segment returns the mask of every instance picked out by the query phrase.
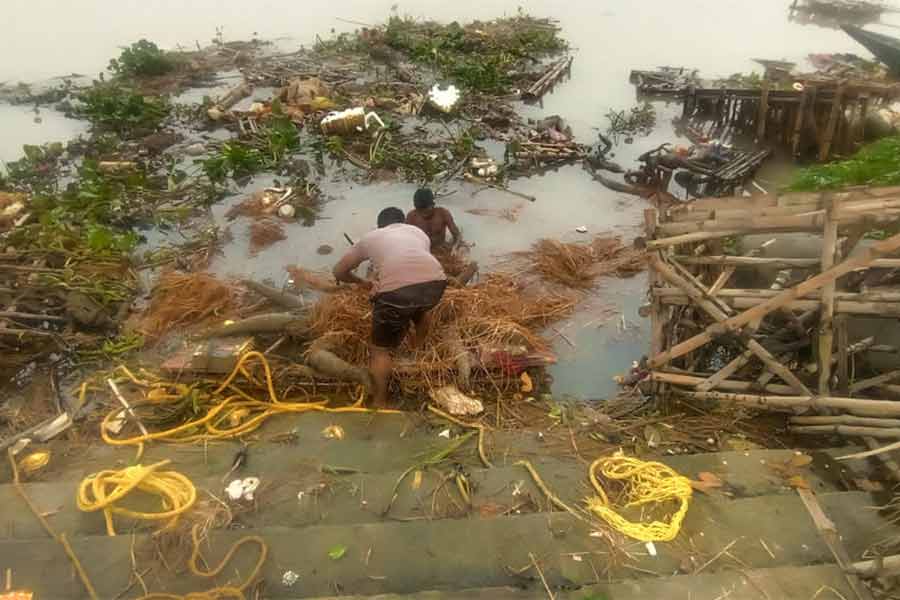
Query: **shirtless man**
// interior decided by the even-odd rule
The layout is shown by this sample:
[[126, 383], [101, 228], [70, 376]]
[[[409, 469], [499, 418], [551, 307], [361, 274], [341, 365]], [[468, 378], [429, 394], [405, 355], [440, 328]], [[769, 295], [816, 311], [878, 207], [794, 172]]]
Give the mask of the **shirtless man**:
[[[431, 242], [431, 252], [453, 249], [461, 240], [461, 234], [451, 214], [447, 209], [435, 206], [434, 195], [431, 189], [421, 188], [414, 193], [414, 209], [407, 214], [406, 219], [407, 224], [416, 226], [427, 234]], [[449, 249], [447, 246], [446, 233], [449, 229], [452, 239]]]
[[[337, 281], [358, 284], [370, 290], [373, 307], [370, 370], [374, 385], [374, 401], [376, 406], [383, 406], [387, 403], [389, 378], [393, 369], [392, 351], [400, 346], [412, 324], [415, 328], [414, 347], [420, 347], [427, 337], [431, 318], [430, 312], [439, 302], [447, 285], [447, 280], [441, 265], [431, 253], [428, 237], [416, 227], [404, 223], [404, 215], [401, 209], [393, 207], [382, 210], [377, 219], [378, 229], [365, 234], [340, 260], [332, 270]], [[373, 265], [376, 279], [372, 282], [361, 278], [352, 272], [363, 262], [368, 260]]]

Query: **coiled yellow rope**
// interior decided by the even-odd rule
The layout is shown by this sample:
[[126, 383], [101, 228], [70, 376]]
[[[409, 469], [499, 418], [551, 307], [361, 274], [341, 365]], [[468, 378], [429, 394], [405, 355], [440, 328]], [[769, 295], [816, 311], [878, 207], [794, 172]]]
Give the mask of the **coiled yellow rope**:
[[[692, 493], [690, 480], [680, 475], [670, 467], [661, 463], [644, 461], [618, 453], [612, 456], [598, 458], [589, 466], [589, 478], [598, 496], [586, 499], [589, 510], [620, 532], [635, 539], [646, 542], [657, 541], [670, 541], [677, 536], [687, 512]], [[654, 503], [677, 502], [677, 508], [668, 521], [633, 522], [626, 519], [612, 506], [595, 473], [598, 467], [605, 478], [625, 482], [625, 509]]]
[[[255, 430], [266, 420], [276, 414], [308, 412], [312, 411], [338, 413], [347, 412], [375, 412], [389, 414], [402, 414], [400, 410], [370, 409], [362, 406], [366, 391], [362, 390], [354, 405], [334, 408], [327, 407], [328, 400], [301, 402], [281, 401], [276, 394], [270, 367], [264, 355], [252, 350], [242, 356], [229, 376], [210, 393], [198, 395], [197, 404], [212, 405], [203, 415], [173, 428], [117, 439], [110, 434], [111, 423], [121, 418], [121, 409], [112, 410], [104, 419], [101, 425], [101, 435], [108, 444], [117, 446], [138, 445], [151, 440], [187, 443], [207, 440], [235, 438]], [[164, 404], [181, 400], [192, 391], [189, 386], [173, 382], [140, 380], [124, 367], [119, 368], [132, 383], [147, 389], [146, 398], [149, 403]], [[252, 377], [245, 368], [245, 363], [254, 359], [260, 362], [264, 372], [268, 398], [264, 400], [257, 399], [243, 391], [233, 383], [239, 373], [252, 382]], [[222, 396], [226, 389], [230, 395]]]
[[[175, 471], [160, 471], [161, 468], [169, 464], [171, 460], [164, 460], [149, 466], [133, 466], [118, 470], [105, 470], [89, 476], [82, 481], [77, 492], [76, 501], [78, 508], [84, 512], [103, 511], [108, 535], [112, 536], [116, 535], [113, 522], [113, 515], [118, 514], [140, 520], [167, 521], [163, 529], [174, 526], [181, 515], [192, 507], [196, 501], [197, 495], [195, 487], [187, 477]], [[162, 510], [158, 512], [137, 511], [125, 508], [117, 504], [135, 489], [160, 497]]]

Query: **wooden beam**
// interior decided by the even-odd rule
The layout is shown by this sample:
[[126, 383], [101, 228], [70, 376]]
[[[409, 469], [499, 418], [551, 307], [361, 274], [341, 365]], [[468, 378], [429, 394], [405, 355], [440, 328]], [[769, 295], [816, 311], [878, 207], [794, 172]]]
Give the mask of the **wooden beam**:
[[900, 246], [900, 233], [885, 240], [876, 243], [857, 255], [848, 259], [826, 271], [814, 276], [762, 303], [722, 322], [715, 323], [702, 332], [653, 357], [650, 362], [651, 367], [656, 368], [668, 363], [672, 360], [701, 347], [717, 336], [728, 331], [735, 331], [748, 324], [763, 317], [805, 294], [819, 289], [826, 284], [858, 268], [867, 266], [874, 260], [897, 250]]
[[[812, 268], [820, 266], [821, 258], [777, 258], [715, 255], [698, 256], [676, 255], [669, 258], [686, 265], [730, 265], [744, 267], [770, 266], [774, 268]], [[877, 259], [867, 268], [900, 268], [900, 259]]]
[[[717, 383], [716, 387], [726, 392], [767, 392], [774, 395], [790, 395], [795, 391], [789, 386], [781, 384], [773, 384], [759, 385], [755, 382], [724, 379]], [[665, 371], [652, 371], [649, 376], [649, 381], [693, 388], [705, 382], [708, 378], [695, 375], [676, 373]]]
[[[650, 351], [652, 356], [658, 353], [664, 348], [665, 342], [665, 327], [664, 310], [668, 311], [672, 309], [663, 306], [662, 302], [655, 296], [651, 298], [651, 346]], [[655, 237], [658, 214], [655, 209], [646, 209], [644, 212], [644, 223], [645, 233], [648, 239]], [[657, 286], [659, 280], [657, 274], [651, 269], [648, 273], [648, 284], [651, 290]]]
[[737, 230], [730, 230], [728, 231], [715, 231], [709, 232], [705, 231], [697, 232], [646, 241], [645, 246], [647, 250], [657, 250], [676, 245], [682, 244], [693, 243], [735, 235], [741, 232]]
[[896, 439], [900, 438], [900, 428], [890, 427], [877, 427], [859, 426], [836, 424], [825, 424], [823, 425], [806, 425], [790, 426], [790, 431], [794, 433], [808, 435], [838, 435], [846, 437], [870, 437], [876, 439]]
[[[900, 292], [887, 292], [870, 291], [866, 292], [834, 292], [835, 301], [847, 301], [863, 303], [900, 303]], [[718, 291], [717, 297], [724, 300], [734, 298], [761, 300], [768, 300], [783, 292], [783, 290], [750, 288], [723, 288]], [[661, 298], [680, 297], [685, 296], [684, 292], [674, 287], [659, 287], [653, 292]], [[821, 300], [822, 295], [820, 291], [815, 290], [803, 295], [799, 300]]]
[[872, 418], [849, 415], [838, 415], [836, 416], [795, 416], [790, 418], [790, 423], [794, 425], [844, 425], [874, 427], [891, 428], [895, 427], [900, 428], [900, 419]]

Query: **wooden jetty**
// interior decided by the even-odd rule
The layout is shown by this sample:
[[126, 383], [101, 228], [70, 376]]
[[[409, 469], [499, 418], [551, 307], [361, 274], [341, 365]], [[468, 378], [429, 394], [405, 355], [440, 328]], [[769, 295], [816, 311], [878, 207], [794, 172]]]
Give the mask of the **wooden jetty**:
[[867, 113], [875, 107], [891, 101], [900, 94], [900, 85], [869, 82], [851, 82], [809, 78], [797, 80], [793, 89], [776, 89], [770, 80], [764, 80], [760, 89], [692, 88], [685, 91], [681, 125], [698, 131], [709, 138], [727, 140], [743, 136], [752, 138], [759, 144], [787, 147], [794, 158], [813, 157], [824, 161], [836, 154], [851, 153], [864, 138], [864, 125]]

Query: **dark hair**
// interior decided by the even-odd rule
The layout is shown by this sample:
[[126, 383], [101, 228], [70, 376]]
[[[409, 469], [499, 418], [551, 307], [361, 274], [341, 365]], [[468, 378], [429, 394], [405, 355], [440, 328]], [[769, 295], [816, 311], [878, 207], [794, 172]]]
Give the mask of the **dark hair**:
[[382, 228], [394, 224], [405, 222], [405, 216], [403, 211], [396, 207], [390, 207], [382, 210], [377, 217], [377, 227]]
[[414, 207], [419, 210], [422, 210], [433, 207], [435, 203], [434, 200], [435, 196], [431, 189], [427, 188], [420, 188], [415, 192], [413, 200], [414, 200]]

